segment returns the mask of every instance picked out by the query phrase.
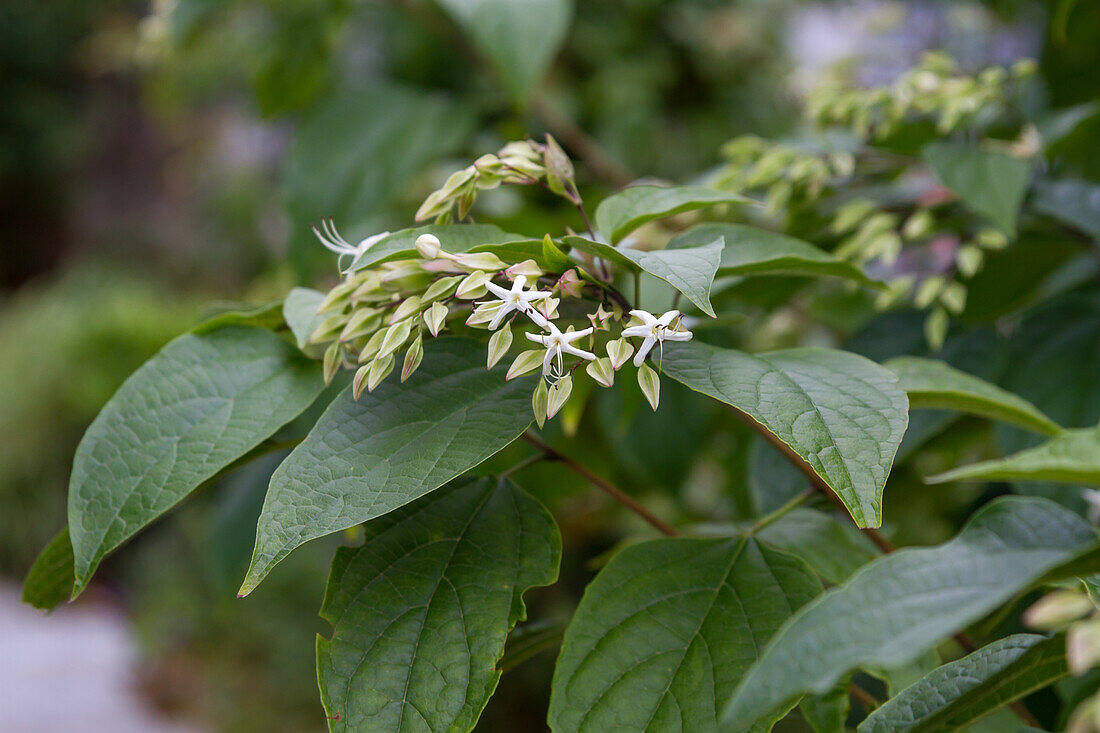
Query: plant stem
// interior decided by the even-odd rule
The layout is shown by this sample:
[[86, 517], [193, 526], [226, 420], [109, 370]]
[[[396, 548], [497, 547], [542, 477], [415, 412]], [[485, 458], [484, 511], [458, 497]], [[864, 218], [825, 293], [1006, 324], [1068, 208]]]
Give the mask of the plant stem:
[[881, 705], [881, 702], [867, 691], [854, 682], [849, 684], [849, 689], [851, 696], [861, 703], [868, 711], [873, 710]]
[[535, 454], [520, 461], [510, 468], [499, 474], [501, 478], [508, 477], [530, 466], [547, 459], [546, 454]]
[[781, 506], [757, 520], [747, 531], [746, 534], [753, 534], [773, 523], [788, 513], [802, 504], [817, 493], [816, 489], [812, 487], [793, 497]]
[[582, 202], [579, 199], [576, 204], [576, 207], [582, 219], [590, 238], [594, 241], [597, 239], [593, 226], [587, 214]]
[[664, 535], [669, 536], [678, 536], [679, 532], [659, 518], [630, 496], [606, 479], [593, 472], [585, 466], [570, 458], [547, 444], [529, 432], [524, 432], [521, 437], [542, 452], [547, 460], [557, 461], [602, 490], [624, 506], [632, 511]]

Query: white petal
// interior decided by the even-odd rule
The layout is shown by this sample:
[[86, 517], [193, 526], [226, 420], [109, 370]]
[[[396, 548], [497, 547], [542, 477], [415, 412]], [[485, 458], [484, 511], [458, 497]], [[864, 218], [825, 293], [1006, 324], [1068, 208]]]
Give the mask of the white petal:
[[510, 291], [502, 287], [491, 282], [486, 282], [485, 284], [488, 290], [502, 300], [506, 300], [511, 293]]
[[627, 328], [622, 331], [622, 336], [627, 337], [649, 338], [652, 335], [651, 326], [642, 325]]
[[566, 344], [561, 347], [563, 352], [591, 361], [595, 359], [595, 354], [592, 353], [567, 344]]
[[651, 335], [646, 337], [641, 345], [639, 346], [638, 351], [633, 360], [633, 364], [637, 367], [641, 366], [656, 342], [657, 339]]
[[666, 330], [662, 335], [662, 340], [669, 341], [689, 341], [693, 338], [693, 334], [689, 331], [674, 331]]
[[668, 327], [676, 317], [680, 315], [679, 310], [670, 310], [662, 315], [657, 321], [657, 324], [663, 326]]
[[652, 326], [658, 321], [655, 316], [647, 311], [639, 309], [635, 309], [628, 312], [633, 316], [637, 317], [647, 325]]

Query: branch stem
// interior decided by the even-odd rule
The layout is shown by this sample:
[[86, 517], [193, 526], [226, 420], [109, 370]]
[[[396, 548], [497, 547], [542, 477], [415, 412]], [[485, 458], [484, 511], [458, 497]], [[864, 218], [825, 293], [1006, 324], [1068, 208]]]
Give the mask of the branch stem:
[[802, 504], [817, 493], [816, 489], [811, 487], [793, 497], [781, 506], [757, 520], [747, 531], [746, 533], [751, 535], [763, 529], [781, 518]]
[[612, 156], [594, 139], [585, 132], [566, 114], [548, 103], [542, 97], [537, 97], [532, 104], [532, 112], [542, 122], [555, 138], [561, 141], [567, 148], [572, 149], [595, 175], [609, 185], [616, 188], [624, 187], [635, 179], [634, 175]]
[[562, 464], [606, 493], [647, 522], [653, 527], [666, 536], [679, 536], [678, 532], [634, 499], [608, 480], [595, 473], [582, 464], [556, 450], [529, 432], [524, 432], [521, 437], [530, 444], [542, 452], [545, 458]]

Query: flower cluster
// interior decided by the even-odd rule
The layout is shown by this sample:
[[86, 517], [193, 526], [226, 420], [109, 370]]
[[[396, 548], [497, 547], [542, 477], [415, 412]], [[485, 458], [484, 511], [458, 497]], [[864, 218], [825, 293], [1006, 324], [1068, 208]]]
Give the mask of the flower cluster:
[[[580, 264], [561, 273], [546, 273], [534, 259], [509, 264], [490, 251], [450, 253], [435, 235], [423, 232], [415, 241], [415, 255], [356, 269], [357, 261], [376, 243], [391, 235], [376, 235], [353, 247], [342, 238], [329, 221], [316, 233], [324, 244], [342, 257], [353, 254], [358, 259], [343, 273], [345, 278], [326, 295], [317, 313], [325, 318], [310, 336], [310, 343], [322, 348], [326, 379], [331, 381], [341, 367], [356, 368], [352, 391], [357, 400], [364, 390], [373, 391], [396, 367], [401, 350], [405, 351], [400, 374], [403, 382], [419, 367], [423, 356], [425, 334], [435, 337], [448, 328], [489, 330], [487, 368], [493, 368], [513, 347], [513, 325], [525, 330], [523, 337], [538, 347], [516, 355], [505, 377], [509, 380], [541, 369], [541, 376], [533, 396], [533, 409], [540, 425], [561, 410], [571, 394], [576, 370], [584, 364], [584, 374], [603, 387], [613, 386], [615, 374], [633, 355], [640, 387], [655, 410], [659, 401], [659, 377], [645, 359], [660, 355], [665, 341], [688, 341], [692, 336], [675, 309], [658, 316], [636, 308], [626, 313], [621, 304], [608, 300], [606, 287], [590, 287]], [[564, 299], [578, 301], [570, 304], [568, 319], [558, 313]], [[594, 304], [595, 312], [585, 312], [585, 301]], [[570, 319], [587, 325], [577, 329]]]

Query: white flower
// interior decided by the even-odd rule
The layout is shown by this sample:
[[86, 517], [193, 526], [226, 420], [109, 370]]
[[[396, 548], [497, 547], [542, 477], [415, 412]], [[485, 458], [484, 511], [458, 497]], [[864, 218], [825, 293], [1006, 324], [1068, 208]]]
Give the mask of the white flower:
[[672, 322], [680, 316], [680, 312], [676, 310], [670, 310], [658, 318], [645, 310], [635, 309], [629, 313], [644, 322], [640, 325], [627, 328], [622, 331], [623, 337], [638, 337], [644, 339], [633, 360], [634, 365], [640, 367], [654, 346], [665, 341], [687, 341], [692, 339], [692, 332], [685, 330], [675, 330], [671, 328]]
[[489, 330], [495, 330], [507, 314], [516, 311], [523, 313], [529, 317], [542, 328], [547, 328], [549, 322], [530, 305], [532, 301], [548, 298], [550, 293], [533, 290], [525, 291], [526, 277], [522, 275], [517, 275], [510, 290], [490, 282], [486, 283], [486, 287], [503, 302], [489, 326]]
[[338, 262], [338, 268], [344, 256], [352, 256], [353, 262], [378, 242], [391, 235], [388, 231], [373, 235], [364, 239], [357, 245], [350, 245], [338, 232], [331, 217], [321, 220], [321, 231], [315, 226], [311, 226], [312, 231], [322, 244], [328, 249], [339, 255]]
[[[564, 376], [563, 353], [577, 356], [589, 361], [596, 359], [595, 354], [578, 348], [572, 345], [573, 342], [592, 333], [593, 329], [589, 327], [582, 330], [562, 333], [552, 322], [547, 322], [544, 327], [548, 330], [549, 334], [535, 334], [527, 333], [526, 337], [530, 340], [541, 344], [547, 349], [543, 359], [543, 375], [558, 379]], [[556, 365], [556, 371], [551, 368]]]

